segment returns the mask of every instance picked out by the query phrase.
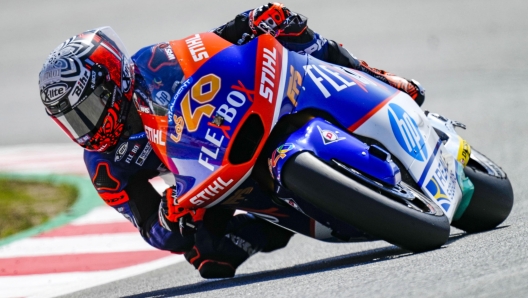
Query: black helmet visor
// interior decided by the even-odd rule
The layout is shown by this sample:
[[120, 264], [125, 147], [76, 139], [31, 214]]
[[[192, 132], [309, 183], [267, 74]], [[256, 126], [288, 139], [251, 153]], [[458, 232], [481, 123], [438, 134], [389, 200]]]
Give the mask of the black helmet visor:
[[[93, 133], [101, 124], [100, 122], [106, 117], [106, 111], [109, 107], [112, 100], [108, 100], [113, 97], [108, 89], [104, 85], [100, 85], [85, 99], [76, 106], [63, 112], [50, 114], [56, 121], [60, 122], [61, 126], [68, 131], [72, 138], [77, 140], [90, 133]], [[112, 88], [115, 93], [118, 88]]]

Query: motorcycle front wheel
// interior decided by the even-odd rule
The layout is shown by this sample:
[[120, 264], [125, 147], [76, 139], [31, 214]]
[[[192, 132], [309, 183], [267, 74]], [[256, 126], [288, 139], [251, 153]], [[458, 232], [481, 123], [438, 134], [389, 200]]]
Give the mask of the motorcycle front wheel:
[[352, 178], [327, 164], [308, 152], [302, 152], [288, 160], [281, 171], [282, 181], [284, 186], [309, 203], [327, 213], [371, 235], [403, 248], [416, 252], [431, 250], [441, 247], [448, 240], [450, 229], [449, 220], [440, 207], [420, 192], [402, 182], [398, 187], [403, 192], [407, 192], [408, 199], [403, 199], [399, 196], [384, 191], [378, 190], [360, 180]]
[[453, 226], [468, 232], [473, 233], [493, 229], [503, 222], [508, 216], [512, 210], [514, 198], [512, 186], [505, 172], [499, 166], [484, 155], [472, 148], [470, 159], [464, 170], [465, 175], [470, 179], [474, 186], [475, 190], [468, 207], [459, 219], [452, 222]]

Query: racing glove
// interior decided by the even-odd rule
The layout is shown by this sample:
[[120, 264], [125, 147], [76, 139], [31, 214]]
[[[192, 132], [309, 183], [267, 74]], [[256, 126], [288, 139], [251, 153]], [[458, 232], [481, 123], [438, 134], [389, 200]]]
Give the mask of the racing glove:
[[201, 221], [206, 209], [201, 208], [194, 210], [185, 209], [178, 205], [177, 191], [175, 186], [171, 186], [163, 192], [159, 208], [159, 212], [158, 216], [161, 226], [170, 231], [179, 231], [182, 236], [192, 235], [196, 230], [195, 221]]
[[289, 10], [281, 3], [269, 3], [255, 9], [249, 13], [249, 26], [255, 36], [266, 33], [268, 33], [276, 37], [281, 36], [297, 36], [302, 34], [307, 28], [306, 18]]

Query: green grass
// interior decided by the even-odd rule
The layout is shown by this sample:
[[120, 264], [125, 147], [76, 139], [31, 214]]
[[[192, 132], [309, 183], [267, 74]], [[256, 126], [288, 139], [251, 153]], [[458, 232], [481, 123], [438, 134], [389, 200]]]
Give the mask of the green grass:
[[77, 189], [72, 186], [63, 184], [59, 185], [53, 185], [50, 183], [8, 180], [7, 180], [0, 177], [0, 239], [32, 227], [43, 223], [49, 219], [68, 209], [74, 202], [77, 197]]

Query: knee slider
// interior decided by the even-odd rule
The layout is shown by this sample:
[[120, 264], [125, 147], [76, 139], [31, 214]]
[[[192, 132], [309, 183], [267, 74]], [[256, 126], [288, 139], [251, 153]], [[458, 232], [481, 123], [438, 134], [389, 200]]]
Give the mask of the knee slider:
[[205, 260], [199, 266], [198, 270], [202, 278], [229, 278], [234, 276], [236, 269], [228, 263], [220, 262], [212, 260]]

